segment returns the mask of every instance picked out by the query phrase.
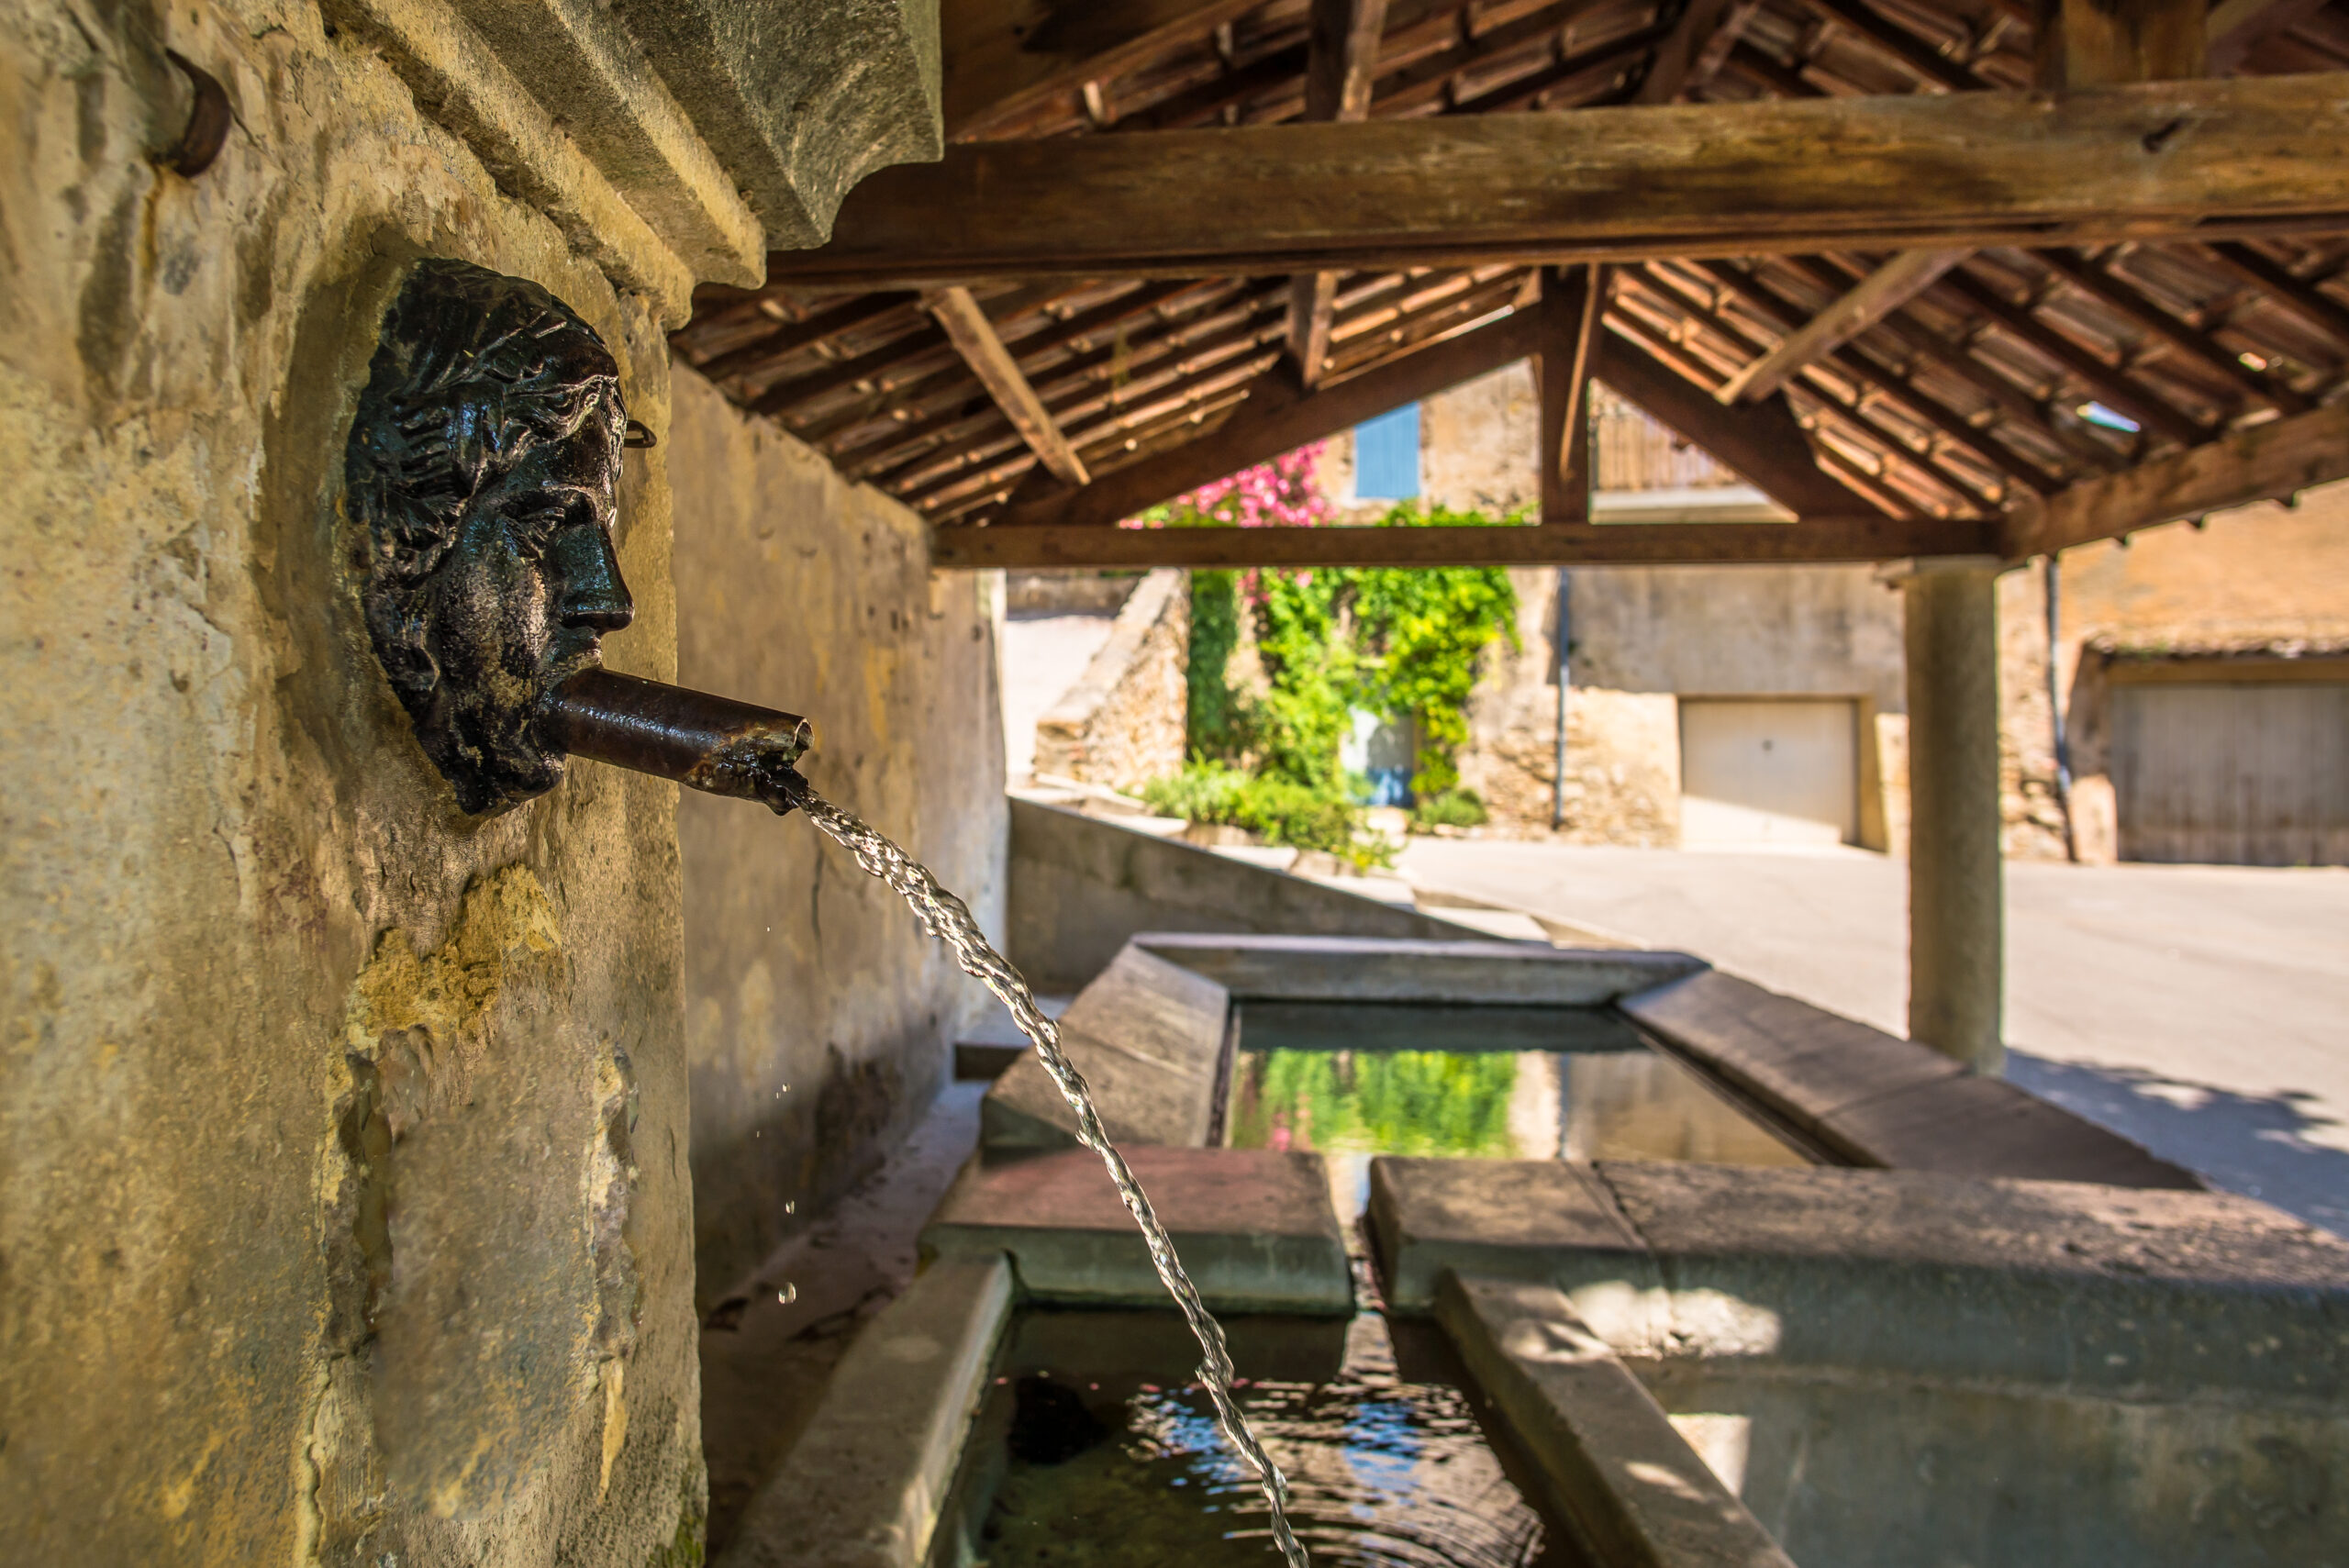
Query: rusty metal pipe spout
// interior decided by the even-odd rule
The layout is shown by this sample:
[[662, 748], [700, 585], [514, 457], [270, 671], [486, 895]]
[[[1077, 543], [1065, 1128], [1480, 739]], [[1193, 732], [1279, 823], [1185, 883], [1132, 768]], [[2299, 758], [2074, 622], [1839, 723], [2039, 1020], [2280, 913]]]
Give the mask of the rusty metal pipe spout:
[[791, 767], [814, 743], [813, 725], [805, 717], [668, 684], [617, 673], [598, 667], [580, 671], [558, 688], [546, 706], [543, 726], [546, 738], [568, 754], [652, 774], [706, 793], [760, 801], [782, 814], [797, 803], [805, 784]]

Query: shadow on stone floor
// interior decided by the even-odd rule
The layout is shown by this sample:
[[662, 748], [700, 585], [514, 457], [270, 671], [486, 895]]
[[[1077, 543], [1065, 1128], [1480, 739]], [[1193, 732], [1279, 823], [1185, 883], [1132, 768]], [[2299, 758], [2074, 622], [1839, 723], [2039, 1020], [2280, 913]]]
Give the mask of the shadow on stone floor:
[[2295, 1091], [2257, 1096], [2133, 1068], [2057, 1062], [2011, 1051], [2008, 1076], [2020, 1086], [2139, 1143], [2160, 1157], [2188, 1166], [2225, 1190], [2253, 1196], [2338, 1234], [2349, 1236], [2349, 1152], [2314, 1140], [2310, 1132], [2339, 1126], [2331, 1118], [2310, 1113], [2316, 1096]]

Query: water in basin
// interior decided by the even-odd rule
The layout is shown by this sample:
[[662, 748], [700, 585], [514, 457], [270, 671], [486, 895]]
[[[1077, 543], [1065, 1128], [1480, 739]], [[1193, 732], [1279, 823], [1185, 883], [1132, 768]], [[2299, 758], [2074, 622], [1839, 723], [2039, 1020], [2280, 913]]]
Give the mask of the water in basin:
[[[1016, 1323], [969, 1446], [931, 1568], [1251, 1568], [1277, 1559], [1253, 1476], [1217, 1438], [1210, 1406], [1186, 1369], [1182, 1323], [1166, 1313], [1030, 1311]], [[1240, 1363], [1260, 1373], [1239, 1390], [1252, 1422], [1290, 1482], [1289, 1518], [1317, 1563], [1349, 1568], [1577, 1568], [1583, 1560], [1544, 1524], [1515, 1478], [1517, 1465], [1480, 1428], [1473, 1397], [1439, 1329], [1365, 1313], [1351, 1320], [1236, 1319], [1227, 1323]]]
[[1680, 1160], [1729, 1164], [1801, 1165], [1806, 1158], [1682, 1063], [1651, 1046], [1630, 1022], [1612, 1009], [1548, 1006], [1252, 1002], [1241, 1004], [1226, 1139], [1234, 1147], [1308, 1150], [1328, 1155], [1341, 1216], [1359, 1215], [1366, 1199], [1368, 1160], [1377, 1154], [1521, 1158]]

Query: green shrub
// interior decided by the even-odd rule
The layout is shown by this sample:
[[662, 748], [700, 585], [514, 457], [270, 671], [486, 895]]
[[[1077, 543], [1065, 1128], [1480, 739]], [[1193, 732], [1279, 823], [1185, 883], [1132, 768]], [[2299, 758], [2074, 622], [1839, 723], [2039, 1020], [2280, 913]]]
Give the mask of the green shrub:
[[1487, 810], [1475, 790], [1463, 786], [1450, 789], [1421, 801], [1413, 812], [1414, 826], [1423, 828], [1443, 827], [1463, 828], [1482, 826], [1488, 820]]
[[1277, 775], [1256, 776], [1215, 761], [1194, 762], [1181, 773], [1151, 781], [1141, 792], [1145, 802], [1157, 813], [1195, 822], [1229, 825], [1257, 833], [1269, 844], [1331, 852], [1363, 868], [1392, 865], [1397, 846], [1382, 836], [1363, 834], [1363, 811], [1335, 788], [1314, 788]]

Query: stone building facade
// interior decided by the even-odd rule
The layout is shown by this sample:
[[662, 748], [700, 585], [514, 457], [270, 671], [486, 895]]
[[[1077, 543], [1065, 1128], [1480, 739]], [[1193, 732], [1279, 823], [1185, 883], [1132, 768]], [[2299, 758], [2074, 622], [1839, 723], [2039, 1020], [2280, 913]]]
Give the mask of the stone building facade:
[[[1562, 837], [1576, 841], [1661, 845], [1683, 842], [1694, 767], [1687, 750], [1742, 716], [1806, 728], [1828, 704], [1849, 737], [1850, 797], [1836, 837], [1895, 853], [1905, 847], [1907, 729], [1901, 596], [1874, 566], [1579, 568], [1568, 574], [1568, 738]], [[2349, 681], [2349, 485], [2328, 485], [2304, 494], [2297, 506], [2258, 506], [2066, 552], [2056, 655], [2071, 732], [2074, 840], [2087, 861], [2153, 851], [2123, 844], [2113, 724], [2146, 705], [2116, 693], [2155, 679], [2197, 688], [2221, 715], [2230, 701], [2211, 687], [2308, 687], [2299, 697], [2277, 697], [2269, 772], [2288, 777], [2305, 762], [2303, 794], [2349, 793], [2342, 762], [2318, 734]], [[1472, 745], [1462, 760], [1463, 779], [1485, 795], [1500, 833], [1551, 833], [1557, 705], [1558, 572], [1517, 568], [1520, 648], [1493, 648], [1471, 706]], [[1518, 363], [1420, 405], [1421, 495], [1431, 501], [1499, 514], [1535, 506], [1538, 397], [1530, 366]], [[2062, 858], [2066, 849], [2055, 790], [2043, 580], [2035, 562], [1999, 578], [2005, 840], [2009, 855]], [[1596, 395], [1597, 519], [1758, 518], [1738, 477], [1601, 386]], [[1321, 471], [1338, 509], [1356, 517], [1386, 509], [1353, 495], [1350, 440], [1341, 438], [1325, 453]], [[2122, 758], [2117, 767], [2149, 778], [2169, 763]], [[2170, 793], [2223, 786], [2173, 778]]]
[[[710, 495], [795, 455], [752, 450], [713, 397], [672, 383], [667, 334], [699, 284], [759, 278], [768, 246], [820, 240], [840, 195], [868, 169], [939, 148], [934, 10], [881, 3], [495, 6], [473, 0], [12, 6], [0, 16], [0, 1512], [11, 1561], [503, 1567], [699, 1562], [704, 1482], [697, 1412], [696, 1182], [725, 1202], [820, 1183], [933, 1081], [963, 992], [804, 843], [772, 857], [711, 855], [674, 785], [576, 761], [552, 792], [469, 817], [421, 751], [360, 617], [341, 458], [387, 303], [419, 260], [447, 258], [531, 281], [573, 309], [609, 347], [628, 413], [658, 444], [624, 454], [614, 545], [634, 623], [606, 644], [609, 664], [656, 680], [678, 674], [681, 623], [728, 576], [729, 627], [781, 646], [766, 664], [686, 638], [694, 679], [826, 717], [847, 764], [820, 779], [922, 842], [985, 901], [1001, 884], [985, 681], [935, 656], [948, 643], [989, 665], [985, 585], [932, 584], [906, 552], [910, 520], [807, 483], [747, 523]], [[685, 934], [782, 910], [767, 1016], [723, 999], [759, 988]], [[772, 1170], [738, 1156], [767, 1117], [797, 1146]], [[819, 917], [873, 968], [828, 970]], [[810, 836], [739, 806], [731, 820], [768, 839]]]

